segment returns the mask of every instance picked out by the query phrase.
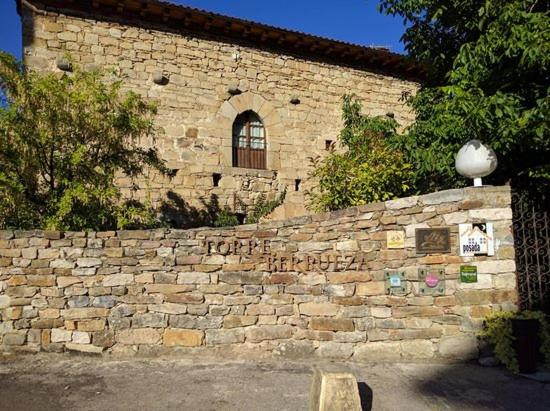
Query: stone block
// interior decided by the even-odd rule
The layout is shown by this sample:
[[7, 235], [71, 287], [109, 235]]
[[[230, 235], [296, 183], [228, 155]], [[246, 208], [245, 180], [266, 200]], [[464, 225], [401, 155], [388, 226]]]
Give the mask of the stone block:
[[243, 329], [230, 329], [232, 330], [220, 329], [221, 330], [213, 329], [209, 329], [205, 331], [206, 337], [206, 345], [234, 344], [235, 343], [243, 343], [245, 339], [245, 334]]
[[353, 359], [359, 361], [375, 362], [400, 360], [401, 356], [401, 343], [396, 341], [386, 341], [370, 342], [370, 341], [366, 343], [357, 345], [354, 352]]
[[401, 349], [403, 357], [409, 359], [429, 359], [434, 357], [434, 350], [433, 343], [428, 340], [410, 340], [406, 341], [401, 341]]
[[104, 296], [98, 296], [93, 299], [93, 301], [92, 306], [96, 307], [107, 308], [111, 308], [115, 306], [116, 304], [116, 298], [110, 295], [106, 295]]
[[141, 329], [126, 329], [119, 331], [115, 334], [115, 341], [122, 344], [130, 345], [153, 344], [158, 344], [161, 342], [162, 336], [161, 332], [155, 329], [149, 328], [145, 328]]
[[439, 353], [443, 358], [459, 360], [466, 360], [473, 359], [478, 357], [478, 345], [476, 337], [472, 335], [456, 335], [454, 336], [445, 337], [440, 340], [438, 349]]
[[61, 342], [70, 342], [72, 338], [72, 332], [73, 331], [56, 328], [55, 328], [51, 330], [51, 341], [52, 343]]
[[26, 332], [22, 331], [19, 331], [15, 332], [11, 332], [3, 335], [3, 344], [6, 345], [14, 345], [19, 346], [25, 344], [26, 338]]
[[103, 330], [105, 327], [105, 319], [97, 319], [93, 320], [77, 321], [77, 330], [81, 331], [90, 332]]
[[185, 314], [187, 311], [187, 306], [182, 304], [172, 303], [164, 303], [162, 304], [154, 304], [149, 307], [149, 311], [154, 312], [169, 314]]
[[90, 336], [87, 332], [77, 331], [73, 331], [72, 336], [72, 341], [73, 343], [82, 344], [89, 344], [90, 342]]
[[334, 359], [345, 360], [349, 358], [353, 355], [354, 351], [354, 345], [349, 343], [333, 342], [320, 342], [316, 354], [318, 356], [325, 359]]
[[194, 272], [180, 272], [177, 277], [177, 284], [210, 284], [210, 274], [206, 273]]
[[352, 373], [346, 372], [325, 371], [317, 369], [313, 376], [310, 389], [309, 404], [309, 411], [360, 411], [362, 410], [357, 381]]
[[204, 332], [196, 330], [176, 329], [166, 329], [164, 332], [163, 341], [164, 345], [168, 347], [181, 346], [190, 347], [194, 347], [202, 345], [204, 338]]
[[303, 303], [299, 305], [299, 310], [301, 315], [312, 316], [334, 316], [338, 314], [340, 309], [338, 305], [327, 302], [323, 303], [316, 303], [312, 302], [310, 303]]
[[148, 313], [136, 313], [132, 318], [132, 326], [136, 328], [163, 328], [167, 327], [167, 320], [165, 314], [159, 313], [150, 312]]
[[106, 348], [112, 347], [115, 343], [115, 334], [113, 330], [105, 330], [101, 331], [97, 331], [92, 334], [92, 343], [96, 346]]
[[65, 309], [61, 311], [61, 316], [66, 319], [85, 319], [101, 317], [107, 317], [109, 314], [109, 310], [104, 308], [90, 308], [86, 307], [84, 308], [75, 308]]
[[103, 261], [99, 258], [78, 258], [77, 261], [77, 266], [80, 267], [87, 268], [92, 267], [96, 267], [101, 266], [102, 262]]
[[103, 348], [101, 347], [96, 346], [88, 344], [69, 343], [65, 343], [65, 348], [70, 351], [74, 351], [91, 354], [100, 354], [103, 352]]
[[287, 339], [292, 337], [292, 327], [288, 325], [265, 325], [263, 326], [253, 326], [246, 328], [246, 341], [251, 342], [259, 342], [268, 340]]
[[352, 319], [342, 318], [329, 318], [315, 317], [310, 319], [310, 327], [315, 330], [324, 331], [354, 331], [355, 327]]
[[356, 295], [363, 296], [385, 295], [385, 285], [384, 281], [373, 281], [365, 283], [360, 283], [356, 284]]
[[256, 316], [236, 315], [228, 315], [224, 318], [223, 327], [228, 329], [232, 328], [243, 327], [253, 325], [257, 322], [258, 318]]
[[102, 285], [106, 287], [120, 286], [124, 285], [128, 285], [132, 283], [134, 279], [134, 275], [132, 274], [112, 274], [104, 277]]

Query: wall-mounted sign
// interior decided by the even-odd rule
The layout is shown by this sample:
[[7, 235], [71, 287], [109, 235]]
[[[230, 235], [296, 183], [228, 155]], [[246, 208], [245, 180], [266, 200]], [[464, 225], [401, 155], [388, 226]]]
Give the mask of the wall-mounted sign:
[[404, 272], [400, 271], [386, 270], [385, 273], [385, 282], [386, 294], [393, 295], [405, 295], [407, 292], [407, 281], [405, 277]]
[[390, 249], [401, 249], [405, 247], [405, 234], [403, 231], [399, 231], [395, 230], [397, 231], [388, 231], [387, 234], [387, 248]]
[[451, 251], [450, 242], [450, 230], [447, 226], [443, 228], [418, 228], [415, 230], [416, 246], [416, 252], [420, 254], [423, 253], [446, 253]]
[[419, 291], [420, 295], [445, 295], [445, 269], [420, 268], [418, 272], [419, 278]]
[[477, 266], [465, 265], [464, 266], [460, 266], [460, 279], [461, 283], [476, 283], [477, 281]]
[[494, 248], [493, 223], [477, 223], [475, 224], [459, 224], [459, 243], [460, 251], [459, 249], [460, 256], [468, 256], [483, 255], [494, 256]]

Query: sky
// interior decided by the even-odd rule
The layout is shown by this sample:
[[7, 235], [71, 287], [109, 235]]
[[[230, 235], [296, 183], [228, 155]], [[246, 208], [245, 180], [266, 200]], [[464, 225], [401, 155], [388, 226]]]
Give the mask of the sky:
[[[401, 19], [380, 14], [376, 8], [377, 0], [188, 0], [170, 0], [170, 2], [198, 8], [230, 16], [237, 17], [267, 24], [367, 46], [384, 46], [395, 52], [403, 53], [403, 45], [399, 42], [404, 30]], [[16, 11], [15, 0], [0, 0], [0, 50], [14, 54], [21, 58], [21, 29], [20, 20]]]

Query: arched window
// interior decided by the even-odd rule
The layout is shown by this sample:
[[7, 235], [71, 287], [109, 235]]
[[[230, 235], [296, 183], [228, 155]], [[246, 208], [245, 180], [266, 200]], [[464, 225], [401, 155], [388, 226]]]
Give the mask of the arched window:
[[266, 147], [265, 132], [263, 124], [258, 115], [252, 111], [247, 111], [237, 116], [233, 125], [233, 166], [238, 167], [256, 169], [266, 169]]

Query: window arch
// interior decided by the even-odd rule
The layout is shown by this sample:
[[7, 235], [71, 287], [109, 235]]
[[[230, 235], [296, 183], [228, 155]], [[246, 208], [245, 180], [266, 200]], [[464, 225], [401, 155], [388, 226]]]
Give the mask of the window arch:
[[265, 130], [262, 122], [259, 116], [254, 111], [247, 111], [238, 115], [233, 124], [233, 166], [238, 167], [256, 169], [266, 169], [266, 147]]

